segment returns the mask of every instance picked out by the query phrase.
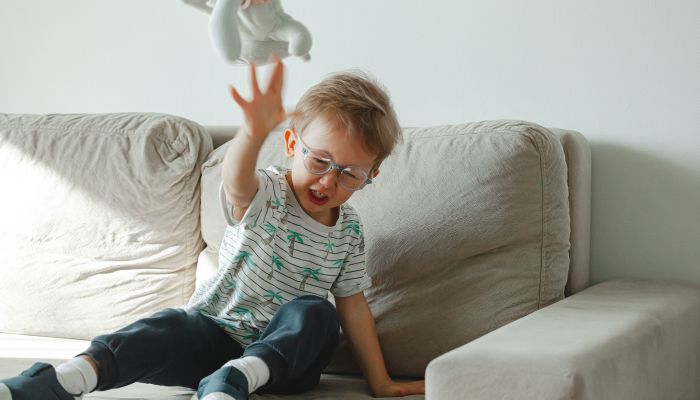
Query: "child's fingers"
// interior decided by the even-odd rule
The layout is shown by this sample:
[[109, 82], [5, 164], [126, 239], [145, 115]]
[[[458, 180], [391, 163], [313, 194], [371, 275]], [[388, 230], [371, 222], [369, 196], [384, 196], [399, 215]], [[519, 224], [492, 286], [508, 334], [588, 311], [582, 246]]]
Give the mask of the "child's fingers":
[[283, 85], [284, 70], [284, 66], [279, 58], [275, 56], [275, 68], [272, 75], [268, 89], [268, 92], [272, 92], [276, 94], [281, 93]]
[[261, 94], [257, 80], [256, 73], [256, 67], [254, 63], [253, 62], [250, 66], [251, 82], [252, 90], [254, 95], [258, 95]]
[[242, 108], [244, 108], [247, 104], [247, 102], [240, 95], [237, 91], [234, 86], [229, 86], [230, 93], [235, 102]]

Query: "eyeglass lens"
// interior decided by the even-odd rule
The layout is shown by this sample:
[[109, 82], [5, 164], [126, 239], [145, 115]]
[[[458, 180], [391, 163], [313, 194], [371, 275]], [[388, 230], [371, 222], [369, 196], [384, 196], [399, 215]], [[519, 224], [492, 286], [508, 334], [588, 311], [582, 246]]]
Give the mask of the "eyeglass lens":
[[[353, 190], [357, 190], [363, 186], [367, 179], [365, 172], [352, 166], [348, 166], [343, 169], [337, 177], [339, 183], [348, 189]], [[309, 150], [307, 150], [304, 155], [304, 163], [307, 170], [313, 174], [322, 175], [331, 171], [332, 167], [332, 161]]]

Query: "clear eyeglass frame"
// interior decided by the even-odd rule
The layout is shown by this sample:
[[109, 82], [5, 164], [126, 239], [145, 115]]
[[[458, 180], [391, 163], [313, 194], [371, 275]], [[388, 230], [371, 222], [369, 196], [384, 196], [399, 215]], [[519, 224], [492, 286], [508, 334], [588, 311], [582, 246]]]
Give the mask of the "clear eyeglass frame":
[[333, 171], [338, 171], [336, 178], [338, 183], [347, 190], [353, 191], [357, 191], [372, 183], [372, 179], [369, 177], [369, 173], [360, 167], [352, 165], [340, 165], [335, 163], [331, 155], [324, 151], [311, 148], [302, 141], [300, 133], [297, 137], [301, 146], [301, 152], [303, 156], [303, 163], [308, 172], [312, 174], [321, 176]]

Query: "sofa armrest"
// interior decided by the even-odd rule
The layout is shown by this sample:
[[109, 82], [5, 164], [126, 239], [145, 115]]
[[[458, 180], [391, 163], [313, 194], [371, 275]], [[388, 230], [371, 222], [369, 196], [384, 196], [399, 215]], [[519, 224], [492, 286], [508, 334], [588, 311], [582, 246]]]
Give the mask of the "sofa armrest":
[[511, 323], [435, 359], [428, 365], [426, 373], [426, 398], [431, 400], [466, 399], [564, 399], [571, 400], [594, 399], [700, 399], [700, 288], [640, 281], [609, 281], [592, 287]]

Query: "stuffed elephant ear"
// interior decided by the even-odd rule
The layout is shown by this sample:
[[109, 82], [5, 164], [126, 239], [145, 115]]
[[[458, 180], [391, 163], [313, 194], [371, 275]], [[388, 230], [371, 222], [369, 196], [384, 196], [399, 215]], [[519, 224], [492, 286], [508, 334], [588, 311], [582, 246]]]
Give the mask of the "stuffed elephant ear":
[[310, 33], [306, 27], [282, 10], [280, 0], [275, 0], [259, 3], [248, 0], [182, 0], [187, 4], [211, 14], [209, 22], [209, 34], [212, 45], [216, 53], [228, 63], [240, 63], [245, 64], [254, 63], [262, 65], [271, 61], [272, 53], [281, 58], [296, 56], [308, 60], [312, 42]]

